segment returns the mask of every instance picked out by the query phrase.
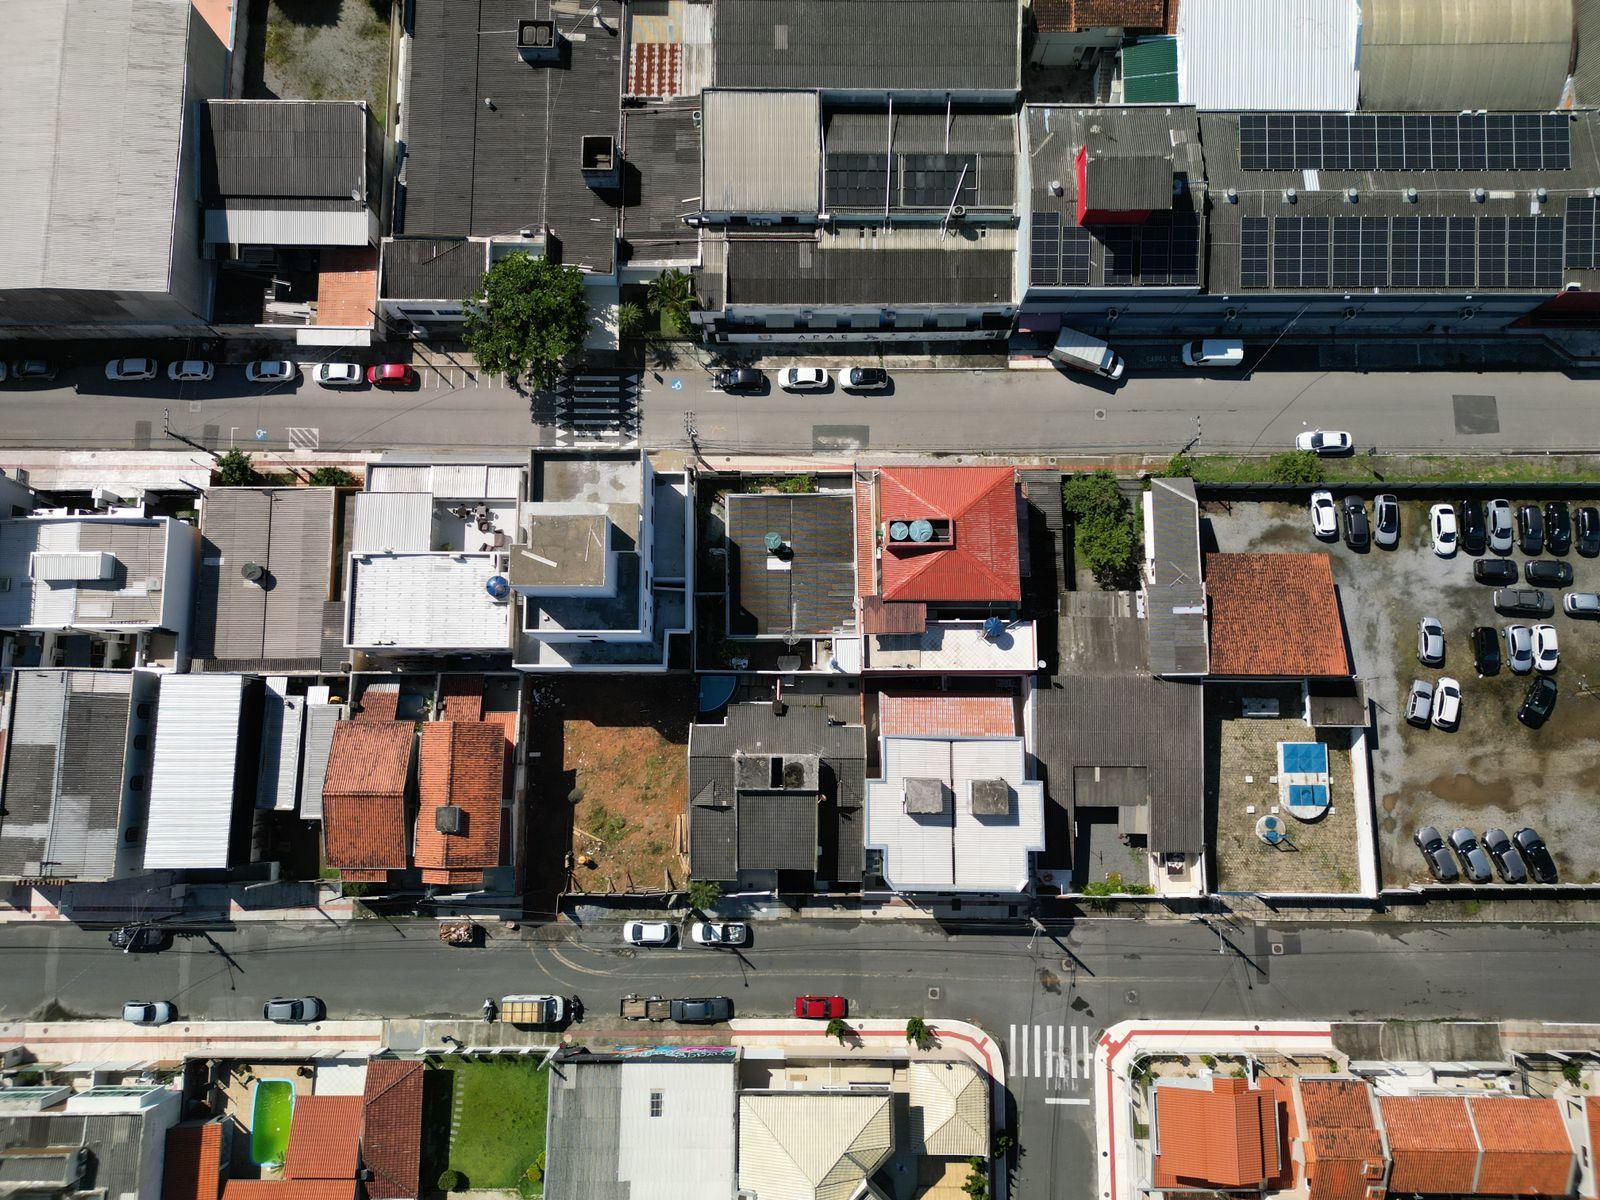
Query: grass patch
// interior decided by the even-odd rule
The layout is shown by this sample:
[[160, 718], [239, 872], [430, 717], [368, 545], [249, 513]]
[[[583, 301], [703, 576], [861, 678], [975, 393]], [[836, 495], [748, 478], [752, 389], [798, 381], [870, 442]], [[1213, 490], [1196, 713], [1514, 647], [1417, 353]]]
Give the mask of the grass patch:
[[516, 1188], [527, 1176], [529, 1170], [544, 1154], [548, 1097], [548, 1073], [525, 1061], [445, 1061], [429, 1073], [448, 1077], [452, 1086], [447, 1091], [459, 1116], [448, 1151], [448, 1169], [459, 1172], [466, 1188]]
[[[1493, 482], [1560, 483], [1600, 483], [1600, 459], [1582, 456], [1560, 456], [1504, 458], [1437, 455], [1357, 455], [1322, 460], [1326, 482], [1335, 484], [1434, 483]], [[1274, 483], [1268, 457], [1199, 455], [1183, 457], [1182, 471], [1199, 483]]]

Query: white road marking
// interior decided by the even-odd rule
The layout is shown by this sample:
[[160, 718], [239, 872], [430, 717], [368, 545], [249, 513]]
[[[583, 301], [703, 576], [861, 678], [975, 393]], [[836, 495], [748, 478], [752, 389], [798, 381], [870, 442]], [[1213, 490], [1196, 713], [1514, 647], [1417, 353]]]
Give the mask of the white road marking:
[[1080, 1105], [1087, 1106], [1092, 1102], [1089, 1097], [1045, 1097], [1045, 1103], [1052, 1105]]

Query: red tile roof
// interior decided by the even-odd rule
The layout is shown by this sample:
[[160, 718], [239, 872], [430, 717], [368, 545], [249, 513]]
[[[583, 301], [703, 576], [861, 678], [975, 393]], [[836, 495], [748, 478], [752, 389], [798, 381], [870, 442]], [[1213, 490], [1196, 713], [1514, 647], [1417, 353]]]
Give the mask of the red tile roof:
[[[907, 543], [884, 545], [879, 560], [883, 599], [893, 601], [1016, 603], [1021, 597], [1017, 491], [1014, 470], [1008, 467], [910, 467], [879, 470], [877, 527], [893, 521], [932, 518], [948, 519], [953, 527], [953, 545], [930, 547]], [[862, 595], [871, 594], [859, 583]]]
[[353, 1180], [358, 1171], [363, 1099], [358, 1096], [332, 1096], [302, 1095], [295, 1098], [284, 1170], [285, 1178], [292, 1180]]
[[484, 677], [480, 675], [444, 675], [441, 680], [439, 690], [439, 716], [441, 720], [464, 721], [477, 721], [482, 719], [484, 684]]
[[1013, 698], [1004, 695], [952, 694], [947, 693], [909, 694], [882, 693], [879, 697], [879, 731], [882, 736], [900, 735], [946, 737], [982, 737], [1013, 736], [1017, 733]]
[[369, 1200], [415, 1200], [422, 1195], [420, 1152], [424, 1075], [421, 1062], [384, 1059], [369, 1060], [366, 1072], [361, 1150], [362, 1163], [372, 1172], [366, 1189]]
[[228, 1180], [224, 1186], [220, 1200], [355, 1200], [357, 1181], [353, 1178], [346, 1180], [319, 1179], [297, 1180], [266, 1180], [252, 1179]]
[[[500, 724], [439, 721], [423, 725], [418, 770], [419, 809], [414, 847], [414, 863], [426, 871], [443, 872], [448, 877], [428, 882], [482, 882], [482, 869], [500, 864], [501, 803], [507, 740]], [[437, 828], [437, 810], [450, 804], [463, 809], [464, 827], [461, 834], [443, 834]]]
[[341, 721], [335, 725], [325, 775], [323, 824], [326, 862], [335, 868], [400, 869], [408, 866], [405, 820], [405, 790], [410, 768], [414, 727], [407, 721]]
[[1390, 1192], [1472, 1193], [1476, 1176], [1479, 1150], [1464, 1098], [1435, 1096], [1380, 1097], [1379, 1103], [1393, 1163], [1389, 1184]]
[[1210, 674], [1222, 677], [1339, 677], [1351, 675], [1340, 611], [1329, 559], [1325, 553], [1217, 553], [1205, 557], [1205, 583], [1210, 602]]
[[1159, 1188], [1255, 1188], [1278, 1175], [1282, 1168], [1279, 1108], [1272, 1096], [1241, 1079], [1217, 1078], [1209, 1090], [1169, 1085], [1157, 1086], [1155, 1133], [1159, 1150], [1155, 1160], [1155, 1186]]
[[222, 1125], [219, 1120], [202, 1124], [178, 1125], [167, 1130], [162, 1187], [162, 1200], [218, 1200], [221, 1184], [221, 1157]]
[[373, 313], [377, 298], [378, 250], [370, 247], [344, 249], [329, 247], [321, 251], [318, 269], [318, 294], [315, 324], [323, 326], [370, 328], [375, 320]]
[[876, 574], [877, 554], [876, 488], [871, 478], [862, 478], [858, 475], [854, 483], [855, 502], [854, 509], [857, 580], [857, 595], [863, 597], [879, 595], [879, 585]]
[[675, 97], [681, 89], [682, 46], [678, 43], [635, 43], [630, 48], [630, 58], [628, 74], [628, 95], [664, 99]]
[[[1600, 1106], [1593, 1097], [1584, 1097], [1585, 1114], [1591, 1154], [1600, 1153]], [[1591, 1200], [1600, 1193], [1600, 1177], [1591, 1172], [1589, 1194]]]
[[1382, 1186], [1387, 1170], [1387, 1158], [1373, 1116], [1370, 1090], [1365, 1083], [1353, 1080], [1302, 1080], [1299, 1084], [1300, 1106], [1305, 1127], [1302, 1141], [1310, 1200], [1365, 1200], [1369, 1187]]
[[360, 721], [388, 721], [396, 718], [400, 698], [398, 684], [373, 684], [364, 689], [361, 695], [354, 719]]
[[1033, 6], [1037, 28], [1041, 33], [1073, 32], [1096, 28], [1114, 28], [1174, 31], [1178, 0], [1034, 0]]
[[1512, 1096], [1473, 1096], [1470, 1101], [1472, 1119], [1484, 1152], [1475, 1190], [1480, 1194], [1503, 1196], [1553, 1196], [1569, 1194], [1574, 1177], [1574, 1150], [1557, 1102], [1553, 1099]]

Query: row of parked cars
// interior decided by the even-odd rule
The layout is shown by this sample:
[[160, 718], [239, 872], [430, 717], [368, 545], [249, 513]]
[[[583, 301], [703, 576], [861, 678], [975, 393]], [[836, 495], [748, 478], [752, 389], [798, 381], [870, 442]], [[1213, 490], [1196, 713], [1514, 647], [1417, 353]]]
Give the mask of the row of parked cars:
[[[782, 390], [794, 392], [816, 392], [829, 390], [835, 377], [840, 388], [849, 391], [882, 391], [890, 385], [890, 377], [884, 369], [869, 367], [846, 367], [833, 370], [817, 367], [788, 366], [778, 372], [778, 385]], [[751, 367], [724, 368], [713, 374], [713, 386], [729, 392], [760, 392], [767, 389], [767, 377], [764, 371]]]
[[[1524, 555], [1565, 555], [1575, 548], [1583, 557], [1600, 557], [1600, 507], [1580, 506], [1574, 514], [1563, 501], [1551, 501], [1542, 506], [1527, 502], [1514, 511], [1508, 499], [1492, 499], [1485, 504], [1476, 500], [1463, 501], [1458, 508], [1447, 503], [1434, 504], [1429, 511], [1430, 536], [1435, 555], [1451, 558], [1459, 549], [1475, 557], [1487, 551], [1503, 555], [1518, 547]], [[1400, 532], [1400, 505], [1393, 493], [1375, 496], [1371, 521], [1363, 497], [1350, 494], [1337, 503], [1330, 491], [1316, 491], [1309, 500], [1313, 532], [1319, 539], [1331, 541], [1341, 537], [1350, 548], [1363, 551], [1370, 545], [1391, 549], [1398, 545]], [[1564, 567], [1566, 583], [1572, 581], [1570, 564], [1544, 564], [1539, 569], [1561, 574], [1557, 568]], [[1480, 582], [1490, 582], [1481, 570], [1496, 570], [1493, 561], [1475, 564]], [[1514, 567], [1507, 582], [1516, 582]]]
[[1522, 828], [1511, 837], [1501, 828], [1485, 829], [1481, 843], [1470, 828], [1457, 828], [1445, 839], [1436, 827], [1424, 826], [1414, 833], [1414, 841], [1424, 858], [1431, 875], [1440, 883], [1454, 883], [1464, 876], [1468, 881], [1479, 884], [1493, 882], [1496, 872], [1504, 883], [1517, 884], [1532, 880], [1539, 883], [1557, 883], [1559, 875], [1545, 842], [1533, 828]]
[[[322, 386], [335, 387], [359, 386], [362, 382], [381, 387], [410, 387], [418, 380], [414, 368], [404, 363], [378, 363], [364, 368], [358, 363], [329, 361], [316, 364], [312, 372], [313, 381]], [[291, 383], [299, 377], [299, 365], [292, 360], [256, 360], [245, 365], [245, 379], [252, 383]], [[122, 358], [109, 361], [105, 369], [106, 380], [113, 382], [136, 382], [154, 379], [159, 371], [159, 362], [150, 358]], [[166, 377], [173, 382], [207, 382], [215, 377], [215, 364], [208, 360], [184, 360], [168, 363]]]

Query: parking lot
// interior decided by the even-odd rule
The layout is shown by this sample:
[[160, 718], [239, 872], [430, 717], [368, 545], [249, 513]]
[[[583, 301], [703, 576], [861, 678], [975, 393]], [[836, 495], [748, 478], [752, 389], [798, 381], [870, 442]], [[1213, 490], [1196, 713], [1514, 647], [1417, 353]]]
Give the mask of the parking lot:
[[[1594, 821], [1595, 795], [1600, 792], [1600, 691], [1600, 622], [1573, 619], [1562, 613], [1559, 596], [1567, 590], [1600, 591], [1600, 562], [1571, 552], [1560, 557], [1574, 568], [1571, 589], [1543, 589], [1556, 597], [1556, 613], [1549, 618], [1501, 617], [1492, 606], [1493, 587], [1473, 581], [1471, 555], [1440, 559], [1430, 548], [1427, 501], [1401, 500], [1401, 541], [1393, 551], [1374, 547], [1364, 553], [1313, 537], [1306, 506], [1277, 503], [1209, 503], [1204, 512], [1219, 551], [1327, 551], [1331, 557], [1353, 663], [1377, 709], [1372, 764], [1382, 883], [1388, 889], [1428, 881], [1425, 865], [1410, 839], [1420, 825], [1433, 824], [1444, 834], [1461, 825], [1480, 835], [1486, 827], [1537, 828], [1552, 851], [1564, 882], [1600, 881], [1600, 822]], [[1513, 674], [1505, 664], [1494, 678], [1476, 676], [1470, 633], [1479, 624], [1496, 628], [1504, 660], [1504, 626], [1541, 621], [1555, 625], [1560, 641], [1559, 697], [1552, 717], [1538, 730], [1519, 724], [1516, 714], [1532, 676]], [[1446, 675], [1459, 681], [1462, 692], [1461, 722], [1455, 730], [1412, 727], [1403, 720], [1407, 692], [1414, 678], [1435, 682]], [[1426, 668], [1417, 660], [1417, 628], [1422, 616], [1436, 617], [1445, 628], [1446, 658], [1443, 668]], [[1516, 548], [1508, 557], [1520, 566], [1526, 559]]]

